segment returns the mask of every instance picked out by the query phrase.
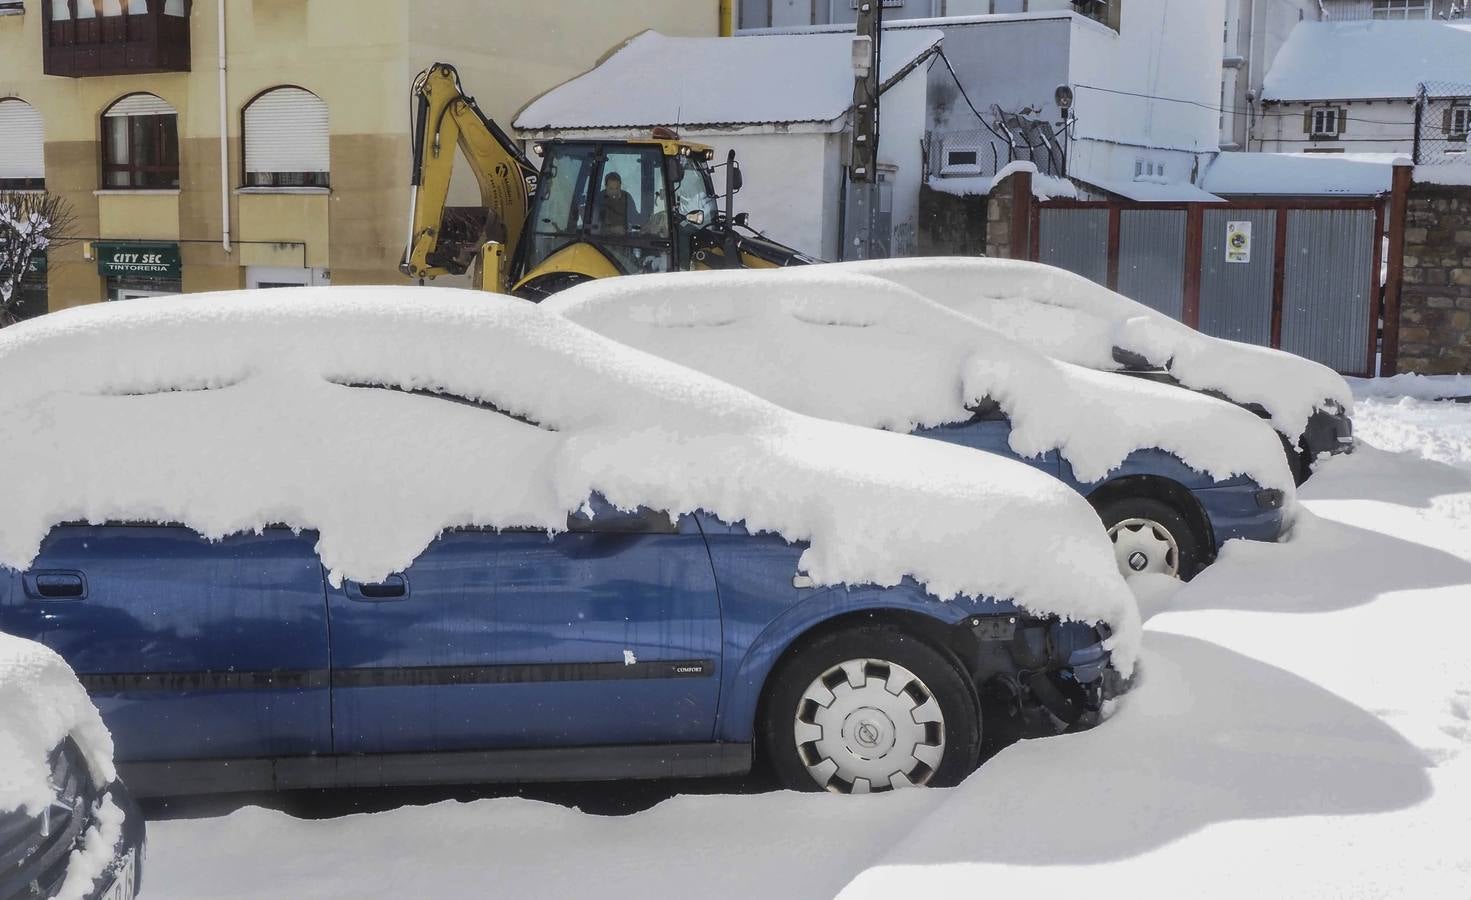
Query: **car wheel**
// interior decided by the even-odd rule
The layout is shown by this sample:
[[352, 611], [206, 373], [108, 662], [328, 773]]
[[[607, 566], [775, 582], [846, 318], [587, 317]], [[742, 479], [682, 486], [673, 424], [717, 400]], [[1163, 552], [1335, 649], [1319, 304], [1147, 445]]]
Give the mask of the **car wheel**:
[[1113, 544], [1120, 572], [1126, 576], [1144, 574], [1160, 574], [1185, 580], [1192, 578], [1203, 566], [1202, 541], [1181, 512], [1170, 504], [1148, 497], [1126, 497], [1104, 502], [1097, 509]]
[[770, 677], [771, 692], [764, 709], [763, 734], [765, 756], [786, 786], [795, 790], [864, 793], [916, 786], [954, 786], [977, 766], [982, 731], [975, 689], [957, 661], [897, 627], [875, 624], [824, 635], [803, 647]]

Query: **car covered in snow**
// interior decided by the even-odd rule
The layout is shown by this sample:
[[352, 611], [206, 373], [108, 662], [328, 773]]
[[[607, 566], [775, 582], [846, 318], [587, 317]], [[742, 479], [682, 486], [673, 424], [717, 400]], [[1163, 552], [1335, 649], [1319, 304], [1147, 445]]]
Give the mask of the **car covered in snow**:
[[1353, 395], [1345, 379], [1326, 366], [1283, 351], [1207, 336], [1157, 311], [1073, 273], [1047, 265], [1025, 261], [957, 257], [869, 261], [835, 264], [842, 269], [881, 277], [917, 291], [1055, 359], [1106, 372], [1114, 372], [1223, 398], [1270, 422], [1277, 431], [1298, 485], [1310, 477], [1312, 464], [1323, 456], [1352, 452], [1354, 445], [1352, 419]]
[[114, 772], [111, 738], [75, 674], [56, 653], [36, 643], [0, 632], [0, 896], [9, 900], [133, 900], [140, 884], [145, 825], [134, 802]]
[[721, 378], [795, 411], [852, 424], [914, 434], [1023, 461], [1086, 496], [1104, 521], [1121, 573], [1193, 577], [1231, 538], [1273, 542], [1282, 535], [1295, 484], [1272, 430], [1245, 411], [1218, 400], [1058, 362], [895, 283], [831, 266], [764, 272], [680, 273], [587, 283], [543, 302], [543, 307], [621, 342]]
[[407, 288], [310, 288], [191, 296], [74, 308], [0, 331], [0, 440], [14, 469], [34, 474], [6, 484], [0, 527], [0, 628], [39, 639], [67, 658], [86, 684], [116, 740], [119, 766], [138, 795], [436, 782], [684, 776], [742, 772], [762, 753], [792, 787], [852, 792], [959, 782], [977, 763], [981, 734], [1032, 733], [1085, 724], [1098, 706], [1106, 674], [1129, 675], [1141, 634], [1137, 607], [1091, 510], [1077, 495], [1025, 465], [961, 448], [800, 416], [707, 376], [622, 346], [532, 304], [470, 291]]

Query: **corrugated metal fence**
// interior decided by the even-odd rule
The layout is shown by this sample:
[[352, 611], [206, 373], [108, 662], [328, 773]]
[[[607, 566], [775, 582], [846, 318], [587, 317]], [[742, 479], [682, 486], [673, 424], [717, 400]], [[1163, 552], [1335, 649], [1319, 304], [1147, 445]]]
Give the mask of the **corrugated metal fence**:
[[1294, 200], [1172, 205], [1054, 201], [1036, 206], [1033, 221], [1033, 258], [1085, 276], [1213, 336], [1282, 349], [1319, 361], [1347, 375], [1369, 375], [1374, 371], [1380, 296], [1381, 237], [1384, 233], [1385, 205], [1379, 198], [1316, 201]]

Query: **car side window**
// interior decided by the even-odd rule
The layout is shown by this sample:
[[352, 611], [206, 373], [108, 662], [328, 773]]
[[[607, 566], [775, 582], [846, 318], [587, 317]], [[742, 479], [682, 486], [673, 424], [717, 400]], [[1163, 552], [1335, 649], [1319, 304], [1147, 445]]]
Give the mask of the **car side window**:
[[633, 510], [620, 510], [599, 495], [594, 494], [582, 508], [568, 514], [568, 531], [577, 533], [640, 534], [674, 534], [679, 532], [678, 522], [667, 513], [641, 506]]

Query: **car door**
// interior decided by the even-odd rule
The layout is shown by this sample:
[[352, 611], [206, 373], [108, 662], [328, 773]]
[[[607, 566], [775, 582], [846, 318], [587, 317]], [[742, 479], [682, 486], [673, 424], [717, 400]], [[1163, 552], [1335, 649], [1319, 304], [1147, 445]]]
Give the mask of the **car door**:
[[720, 612], [709, 556], [697, 525], [688, 518], [671, 527], [666, 516], [618, 512], [600, 501], [593, 516], [573, 517], [572, 530], [551, 537], [544, 532], [459, 530], [447, 533], [389, 585], [346, 585], [329, 593], [334, 669], [335, 748], [337, 753], [381, 753], [710, 741], [719, 694]]
[[210, 542], [187, 528], [162, 526], [61, 526], [51, 532], [29, 570], [12, 575], [12, 588], [0, 611], [0, 629], [42, 642], [63, 655], [89, 691], [115, 739], [118, 762], [291, 756], [330, 751], [329, 671], [324, 588], [313, 535], [277, 528]]

